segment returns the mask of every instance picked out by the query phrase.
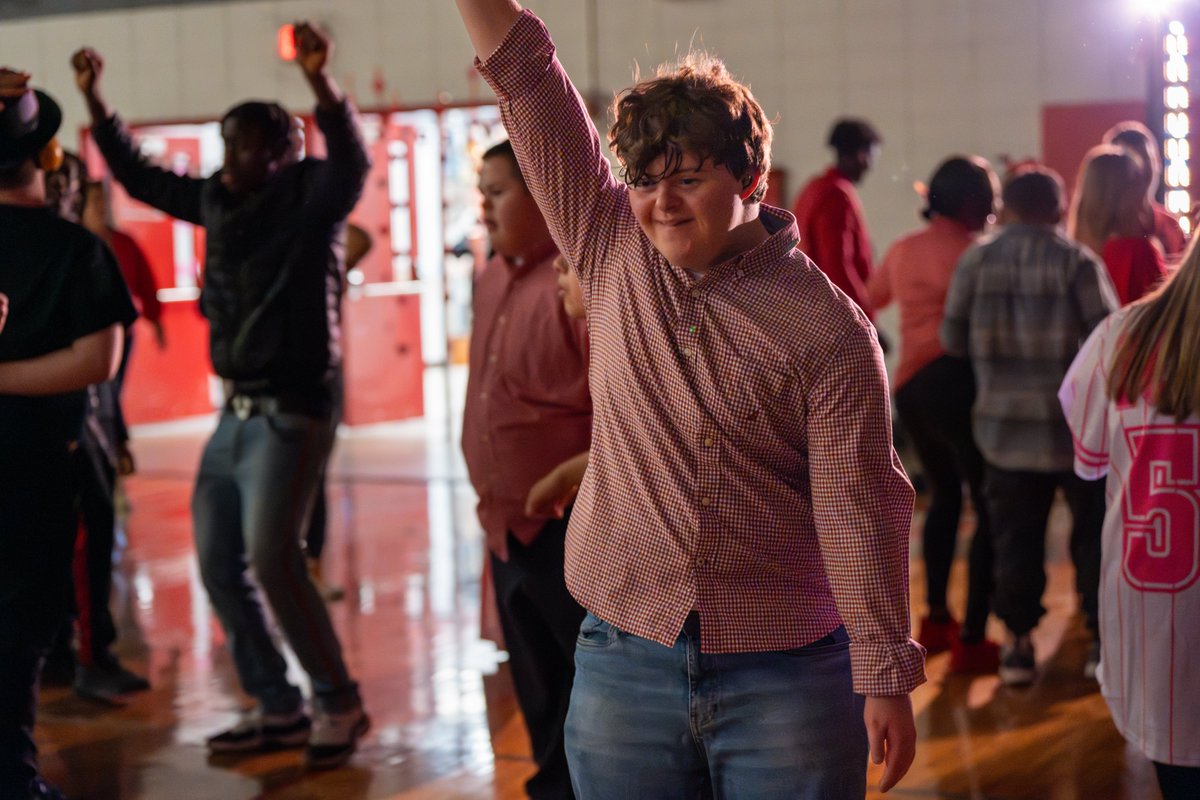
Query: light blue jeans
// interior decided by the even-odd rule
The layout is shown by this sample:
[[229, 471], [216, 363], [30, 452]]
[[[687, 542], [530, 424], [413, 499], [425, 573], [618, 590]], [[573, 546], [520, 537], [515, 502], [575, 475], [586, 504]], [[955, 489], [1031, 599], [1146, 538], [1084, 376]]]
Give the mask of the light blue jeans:
[[201, 576], [214, 609], [224, 629], [242, 686], [269, 714], [293, 712], [302, 702], [301, 691], [286, 679], [286, 663], [270, 635], [257, 593], [246, 572], [250, 566], [290, 647], [311, 679], [317, 707], [334, 713], [358, 706], [357, 687], [349, 675], [325, 604], [310, 581], [300, 542], [332, 440], [328, 420], [296, 414], [257, 414], [243, 420], [226, 410], [204, 451], [192, 499], [194, 531]]
[[860, 799], [865, 795], [868, 748], [863, 715], [864, 699], [852, 691], [848, 638], [843, 627], [807, 647], [786, 651], [713, 655], [700, 653], [699, 619], [692, 613], [672, 648], [621, 631], [589, 613], [582, 623], [576, 649], [576, 675], [565, 729], [567, 757], [577, 800], [692, 800], [699, 797], [726, 800]]

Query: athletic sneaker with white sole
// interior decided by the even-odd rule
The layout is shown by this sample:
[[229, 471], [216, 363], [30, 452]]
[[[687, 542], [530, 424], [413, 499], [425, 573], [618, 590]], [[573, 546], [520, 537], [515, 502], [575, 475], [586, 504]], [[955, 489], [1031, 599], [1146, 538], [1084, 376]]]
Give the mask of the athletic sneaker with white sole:
[[299, 747], [309, 742], [313, 723], [302, 708], [287, 714], [264, 713], [259, 707], [243, 714], [239, 722], [229, 729], [211, 737], [206, 741], [210, 753], [246, 753]]
[[1035, 651], [1031, 639], [1028, 634], [1017, 636], [1003, 649], [998, 672], [1001, 682], [1008, 686], [1020, 687], [1027, 686], [1033, 683], [1036, 677]]
[[370, 720], [361, 707], [344, 712], [314, 711], [312, 732], [306, 752], [305, 761], [308, 767], [314, 769], [333, 769], [346, 763], [355, 752], [358, 739], [367, 733], [370, 727]]

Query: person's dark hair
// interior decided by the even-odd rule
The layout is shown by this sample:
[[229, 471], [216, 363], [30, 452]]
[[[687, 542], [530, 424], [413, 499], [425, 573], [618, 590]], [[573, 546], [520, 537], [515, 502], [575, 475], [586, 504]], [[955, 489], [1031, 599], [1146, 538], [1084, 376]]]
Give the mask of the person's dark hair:
[[827, 144], [840, 154], [852, 154], [882, 142], [882, 138], [871, 124], [862, 119], [844, 118], [836, 121], [830, 131]]
[[506, 158], [511, 164], [514, 176], [520, 181], [522, 185], [527, 187], [510, 140], [506, 139], [491, 146], [484, 153], [481, 160], [486, 161], [492, 158]]
[[1064, 192], [1062, 178], [1054, 171], [1046, 166], [1025, 166], [1007, 177], [1003, 189], [1002, 197], [1005, 208], [1020, 221], [1043, 223], [1060, 220], [1064, 210]]
[[921, 212], [924, 219], [931, 219], [936, 215], [958, 220], [979, 219], [985, 220], [994, 210], [997, 180], [986, 160], [975, 156], [953, 156], [942, 162], [935, 170], [929, 182], [926, 198], [926, 208]]
[[[623, 180], [632, 186], [647, 178], [657, 181], [679, 169], [686, 152], [725, 168], [747, 188], [758, 174], [759, 185], [749, 199], [752, 203], [761, 201], [766, 192], [771, 154], [772, 126], [749, 88], [732, 77], [721, 60], [703, 53], [690, 53], [677, 64], [660, 67], [655, 77], [638, 83], [615, 97], [611, 110], [613, 121], [607, 140], [621, 165]], [[647, 174], [651, 164], [661, 156], [664, 168], [657, 174]]]
[[246, 101], [235, 106], [228, 110], [222, 120], [222, 124], [229, 120], [234, 120], [240, 125], [257, 129], [262, 133], [264, 143], [272, 153], [281, 156], [287, 153], [290, 145], [291, 125], [291, 118], [287, 111], [277, 103], [264, 101]]

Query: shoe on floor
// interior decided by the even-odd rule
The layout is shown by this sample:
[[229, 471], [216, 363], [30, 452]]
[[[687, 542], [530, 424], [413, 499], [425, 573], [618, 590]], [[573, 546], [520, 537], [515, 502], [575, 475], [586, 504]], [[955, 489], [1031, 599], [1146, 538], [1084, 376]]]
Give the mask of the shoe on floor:
[[951, 655], [949, 671], [957, 674], [972, 675], [995, 674], [1000, 666], [1000, 645], [985, 638], [977, 642], [964, 642], [956, 639], [951, 646]]
[[56, 648], [44, 660], [40, 675], [40, 682], [42, 687], [68, 687], [72, 685], [77, 673], [77, 663], [73, 652], [69, 649], [64, 651]]
[[301, 708], [292, 713], [280, 714], [264, 713], [259, 707], [243, 714], [239, 722], [227, 730], [210, 737], [207, 741], [208, 750], [213, 754], [234, 753], [246, 753], [299, 747], [305, 745], [309, 740], [313, 722]]
[[1100, 642], [1093, 639], [1089, 645], [1088, 652], [1083, 672], [1084, 678], [1088, 680], [1096, 680], [1101, 658]]
[[1001, 681], [1008, 686], [1027, 686], [1033, 683], [1036, 676], [1036, 668], [1033, 645], [1030, 636], [1026, 634], [1015, 637], [1011, 644], [1003, 649], [998, 670]]
[[123, 695], [149, 689], [150, 685], [147, 679], [124, 668], [115, 659], [109, 662], [90, 666], [80, 666], [77, 670], [73, 688], [77, 695], [90, 699], [97, 699], [110, 702]]
[[312, 769], [332, 769], [342, 766], [351, 758], [357, 747], [357, 740], [367, 733], [370, 727], [370, 720], [362, 708], [358, 707], [350, 711], [335, 713], [320, 711], [314, 713], [312, 735], [308, 743], [305, 758], [306, 766]]
[[959, 625], [951, 616], [944, 619], [936, 619], [931, 616], [925, 616], [921, 621], [917, 641], [925, 647], [928, 654], [931, 655], [949, 650], [958, 639]]

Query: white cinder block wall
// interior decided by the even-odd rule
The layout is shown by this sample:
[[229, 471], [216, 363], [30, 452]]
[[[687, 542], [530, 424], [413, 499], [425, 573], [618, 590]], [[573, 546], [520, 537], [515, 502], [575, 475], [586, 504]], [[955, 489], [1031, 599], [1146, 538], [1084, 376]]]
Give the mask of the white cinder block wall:
[[[924, 180], [940, 158], [959, 151], [988, 157], [1040, 155], [1040, 109], [1044, 104], [1142, 99], [1146, 84], [1142, 37], [1134, 0], [527, 0], [550, 25], [562, 59], [580, 87], [606, 96], [629, 83], [635, 62], [645, 71], [695, 44], [721, 55], [735, 74], [750, 82], [768, 113], [777, 119], [775, 164], [789, 170], [788, 195], [830, 159], [822, 143], [830, 121], [841, 114], [863, 115], [875, 123], [887, 140], [881, 158], [861, 189], [877, 251], [917, 223], [913, 180]], [[84, 121], [67, 62], [72, 49], [84, 43], [97, 47], [107, 58], [106, 92], [113, 105], [132, 121], [213, 118], [238, 99], [267, 96], [299, 109], [311, 102], [295, 68], [275, 56], [275, 32], [283, 23], [308, 16], [326, 25], [336, 36], [335, 74], [363, 106], [395, 102], [416, 105], [489, 96], [485, 85], [471, 77], [471, 51], [452, 0], [260, 0], [42, 18], [0, 25], [0, 62], [33, 71], [37, 82], [62, 99], [69, 127]], [[376, 72], [386, 84], [382, 95], [372, 89]]]

